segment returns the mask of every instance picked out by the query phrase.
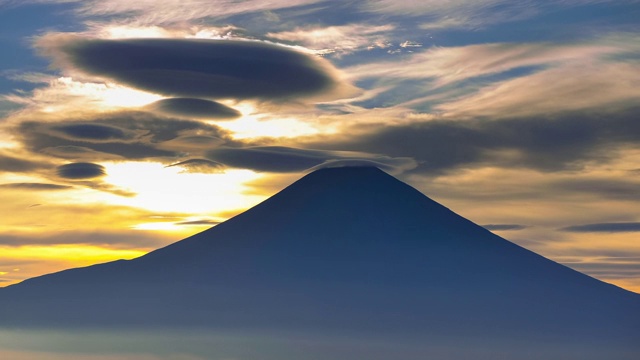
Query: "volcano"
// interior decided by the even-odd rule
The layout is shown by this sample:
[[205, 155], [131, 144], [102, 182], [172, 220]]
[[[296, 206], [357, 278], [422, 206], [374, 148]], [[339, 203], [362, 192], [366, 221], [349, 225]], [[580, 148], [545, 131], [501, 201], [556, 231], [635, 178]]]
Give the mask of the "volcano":
[[255, 207], [208, 230], [132, 260], [123, 260], [36, 277], [0, 290], [0, 327], [27, 328], [208, 328], [221, 332], [250, 330], [264, 333], [335, 334], [393, 339], [414, 339], [425, 351], [439, 343], [455, 344], [446, 359], [458, 359], [455, 348], [484, 343], [495, 359], [637, 359], [640, 352], [640, 296], [565, 267], [510, 242], [465, 219], [375, 167], [343, 167], [316, 170]]

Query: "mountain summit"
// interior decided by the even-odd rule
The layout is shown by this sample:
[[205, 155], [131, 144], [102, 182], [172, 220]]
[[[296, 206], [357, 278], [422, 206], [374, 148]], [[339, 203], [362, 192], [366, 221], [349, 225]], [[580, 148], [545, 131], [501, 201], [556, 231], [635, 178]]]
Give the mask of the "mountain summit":
[[631, 359], [640, 352], [640, 296], [572, 270], [514, 244], [461, 217], [402, 182], [374, 167], [323, 168], [306, 176], [259, 205], [215, 227], [134, 260], [118, 261], [41, 276], [0, 290], [0, 326], [39, 327], [203, 327], [224, 331], [251, 330], [268, 332], [337, 333], [379, 336], [391, 342], [396, 338], [411, 338], [424, 343], [425, 348], [442, 341], [460, 345], [469, 341], [493, 347], [500, 354], [510, 349], [530, 349], [535, 355], [521, 359], [585, 359], [590, 358]]

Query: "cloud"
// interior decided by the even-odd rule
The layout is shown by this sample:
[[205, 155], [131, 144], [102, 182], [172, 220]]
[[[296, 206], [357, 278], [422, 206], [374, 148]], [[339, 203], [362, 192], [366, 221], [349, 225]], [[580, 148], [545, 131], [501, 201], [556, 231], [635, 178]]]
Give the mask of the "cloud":
[[595, 232], [605, 232], [609, 233], [628, 232], [640, 232], [640, 222], [620, 222], [618, 223], [597, 223], [571, 226], [562, 228], [560, 230], [568, 232], [586, 233]]
[[395, 81], [402, 79], [433, 79], [433, 86], [441, 86], [466, 79], [506, 72], [510, 70], [527, 67], [546, 66], [573, 61], [607, 56], [624, 50], [623, 46], [611, 46], [596, 44], [577, 44], [523, 43], [491, 43], [452, 47], [432, 47], [425, 51], [419, 52], [403, 60], [386, 61], [353, 66], [345, 69], [346, 73], [357, 79], [370, 78], [385, 78]]
[[170, 140], [158, 144], [158, 147], [163, 149], [183, 151], [193, 151], [211, 149], [223, 145], [226, 141], [222, 138], [214, 136], [200, 135], [182, 135]]
[[547, 42], [531, 43], [495, 43], [450, 47], [431, 47], [425, 50], [417, 50], [414, 54], [397, 59], [357, 64], [343, 69], [352, 81], [368, 90], [373, 96], [353, 103], [368, 108], [374, 108], [398, 106], [454, 117], [472, 117], [485, 116], [499, 118], [609, 106], [616, 106], [621, 103], [632, 103], [640, 100], [640, 91], [634, 84], [640, 80], [638, 64], [628, 58], [638, 51], [633, 43], [638, 41], [633, 36], [622, 34], [616, 37], [603, 37], [586, 42], [557, 44]]
[[[520, 1], [498, 0], [456, 0], [450, 1], [432, 0], [406, 1], [384, 0], [368, 0], [361, 3], [363, 10], [377, 13], [391, 15], [399, 15], [412, 17], [431, 18], [434, 23], [438, 24], [437, 28], [443, 27], [447, 25], [455, 28], [460, 26], [460, 22], [464, 21], [466, 27], [473, 28], [484, 27], [498, 23], [511, 22], [531, 18], [545, 11], [576, 7], [583, 5], [612, 2], [612, 0], [571, 0], [549, 1]], [[447, 19], [454, 19], [451, 24], [446, 23]], [[626, 2], [634, 2], [630, 0]]]
[[481, 88], [477, 93], [435, 106], [436, 110], [450, 116], [484, 116], [498, 118], [517, 116], [527, 116], [545, 113], [584, 109], [593, 109], [632, 104], [637, 104], [640, 100], [640, 89], [637, 85], [640, 80], [640, 65], [631, 63], [586, 63], [582, 62], [549, 69], [530, 75], [507, 80]]
[[224, 172], [225, 166], [222, 164], [214, 161], [203, 159], [189, 159], [187, 160], [178, 162], [167, 166], [168, 167], [179, 167], [183, 169], [182, 173], [220, 173]]
[[216, 225], [220, 223], [220, 221], [210, 220], [195, 220], [193, 221], [188, 221], [180, 222], [176, 223], [176, 225], [195, 226], [209, 226]]
[[343, 53], [348, 53], [357, 50], [361, 50], [373, 47], [386, 47], [388, 42], [387, 37], [395, 28], [393, 25], [388, 25], [348, 24], [350, 25], [322, 27], [311, 27], [297, 28], [293, 30], [287, 31], [267, 33], [266, 36], [270, 38], [302, 45], [308, 48], [316, 50], [322, 53], [330, 53], [334, 52]]
[[52, 122], [46, 120], [40, 121], [25, 121], [17, 125], [16, 130], [19, 139], [27, 149], [35, 153], [42, 153], [62, 158], [95, 161], [122, 159], [141, 159], [157, 157], [172, 157], [181, 156], [183, 151], [189, 151], [209, 145], [224, 144], [238, 146], [238, 142], [231, 139], [227, 132], [216, 126], [201, 122], [172, 118], [139, 111], [114, 111], [116, 112], [82, 115]]
[[513, 231], [522, 230], [528, 227], [524, 225], [514, 224], [487, 224], [485, 225], [480, 225], [490, 231]]
[[63, 178], [70, 179], [87, 179], [99, 177], [106, 175], [105, 168], [100, 165], [92, 163], [73, 163], [69, 164], [58, 166], [56, 172], [58, 176]]
[[64, 146], [59, 146], [44, 148], [40, 151], [41, 153], [65, 159], [84, 160], [98, 159], [105, 160], [114, 160], [123, 159], [123, 157], [113, 154], [101, 152], [96, 151], [86, 147], [68, 145]]
[[194, 98], [170, 98], [157, 101], [147, 106], [148, 110], [156, 111], [170, 115], [187, 117], [188, 118], [227, 120], [238, 118], [242, 115], [239, 111], [214, 101]]
[[9, 172], [20, 172], [18, 173], [29, 172], [48, 167], [48, 165], [43, 163], [14, 157], [12, 156], [4, 155], [0, 153], [0, 171]]
[[182, 0], [165, 0], [161, 1], [149, 0], [132, 1], [124, 0], [53, 0], [61, 2], [78, 2], [80, 6], [77, 11], [82, 16], [121, 16], [134, 17], [135, 23], [144, 24], [176, 24], [208, 18], [216, 18], [251, 13], [264, 13], [269, 11], [313, 4], [321, 0], [273, 0], [269, 1], [257, 0], [191, 0], [187, 3]]
[[[634, 181], [636, 177], [625, 177], [624, 174], [619, 174], [610, 169], [611, 175], [605, 177], [601, 175], [583, 179], [573, 176], [567, 179], [558, 179], [549, 182], [548, 189], [555, 192], [561, 192], [566, 194], [575, 193], [588, 194], [597, 196], [603, 199], [609, 199], [623, 201], [637, 202], [640, 198], [640, 193], [638, 190], [640, 187], [640, 182]], [[629, 160], [634, 162], [634, 159]]]
[[72, 186], [55, 184], [47, 183], [6, 183], [4, 184], [0, 184], [0, 188], [19, 189], [33, 191], [44, 190], [42, 191], [53, 190], [67, 190], [72, 188]]
[[412, 157], [418, 162], [418, 171], [433, 174], [437, 174], [454, 169], [485, 166], [528, 168], [544, 171], [576, 170], [591, 162], [607, 162], [616, 157], [616, 151], [628, 147], [634, 147], [640, 140], [640, 122], [636, 121], [640, 113], [640, 107], [632, 107], [616, 111], [583, 111], [569, 112], [558, 115], [544, 115], [496, 120], [479, 119], [461, 120], [446, 120], [439, 118], [428, 121], [395, 125], [382, 124], [374, 125], [369, 124], [352, 126], [343, 131], [344, 135], [319, 136], [300, 143], [305, 147], [320, 149], [336, 149], [381, 154], [391, 157]]
[[65, 137], [76, 140], [100, 142], [105, 142], [121, 140], [125, 140], [133, 136], [133, 134], [128, 135], [126, 131], [118, 127], [89, 123], [75, 123], [71, 124], [56, 125], [49, 128], [50, 129], [61, 134]]
[[376, 167], [392, 174], [399, 174], [406, 170], [410, 170], [416, 166], [415, 162], [408, 158], [403, 159], [394, 159], [400, 161], [389, 161], [389, 159], [379, 161], [364, 159], [348, 159], [328, 160], [308, 170], [309, 171], [314, 171], [319, 169], [328, 168], [357, 167]]
[[394, 158], [364, 153], [303, 149], [279, 146], [259, 146], [257, 147], [235, 148], [219, 148], [207, 152], [207, 157], [231, 167], [252, 169], [256, 171], [277, 172], [300, 172], [334, 160], [350, 161], [373, 161], [389, 167], [403, 170], [416, 166], [411, 158]]
[[325, 99], [346, 94], [348, 86], [341, 84], [336, 70], [328, 61], [287, 47], [256, 41], [186, 39], [134, 39], [106, 40], [90, 39], [72, 35], [50, 34], [40, 38], [35, 44], [45, 55], [53, 58], [55, 64], [65, 69], [75, 69], [91, 75], [107, 78], [143, 90], [168, 96], [223, 99], [257, 99], [267, 101], [295, 100], [314, 97]]

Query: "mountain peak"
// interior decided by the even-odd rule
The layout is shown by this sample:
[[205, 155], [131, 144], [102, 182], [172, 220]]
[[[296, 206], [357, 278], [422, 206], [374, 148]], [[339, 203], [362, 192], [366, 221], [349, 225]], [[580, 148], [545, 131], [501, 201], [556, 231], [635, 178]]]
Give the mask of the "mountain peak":
[[[40, 277], [0, 290], [0, 325], [93, 326], [112, 324], [147, 327], [166, 326], [211, 327], [218, 329], [265, 329], [269, 332], [288, 331], [334, 332], [339, 331], [380, 336], [411, 336], [425, 340], [444, 337], [456, 344], [461, 337], [496, 342], [505, 349], [516, 344], [570, 344], [600, 343], [600, 349], [638, 350], [637, 331], [640, 325], [640, 299], [637, 295], [586, 276], [507, 241], [456, 214], [374, 166], [323, 168], [310, 173], [255, 207], [208, 230], [131, 261], [119, 261]], [[586, 359], [584, 351], [573, 359]]]

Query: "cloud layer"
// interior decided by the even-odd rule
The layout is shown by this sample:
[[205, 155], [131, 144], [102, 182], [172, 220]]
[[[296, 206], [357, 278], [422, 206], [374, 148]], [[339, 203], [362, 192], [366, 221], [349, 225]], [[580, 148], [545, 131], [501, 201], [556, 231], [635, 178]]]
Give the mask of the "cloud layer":
[[168, 98], [153, 103], [147, 106], [148, 109], [175, 116], [181, 116], [189, 118], [225, 120], [235, 119], [241, 116], [241, 112], [217, 102], [203, 99], [191, 98]]
[[48, 35], [39, 39], [37, 43], [43, 53], [55, 59], [57, 65], [67, 69], [76, 69], [88, 74], [106, 78], [140, 89], [169, 96], [222, 99], [289, 100], [326, 95], [339, 89], [341, 84], [336, 75], [336, 70], [327, 62], [315, 56], [285, 47], [257, 41], [184, 39], [131, 39], [111, 40], [91, 39], [67, 35]]

